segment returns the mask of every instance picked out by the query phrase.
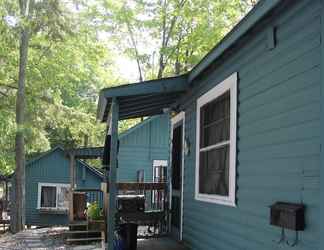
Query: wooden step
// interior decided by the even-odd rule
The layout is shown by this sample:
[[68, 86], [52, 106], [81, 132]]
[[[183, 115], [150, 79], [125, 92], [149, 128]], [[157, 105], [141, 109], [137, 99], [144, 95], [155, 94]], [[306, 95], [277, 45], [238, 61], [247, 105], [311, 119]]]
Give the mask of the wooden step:
[[63, 232], [66, 234], [90, 234], [97, 233], [101, 233], [101, 231], [92, 230], [86, 231], [78, 230], [72, 231], [74, 230], [70, 230], [70, 231]]
[[87, 226], [88, 224], [88, 222], [86, 221], [74, 221], [76, 222], [71, 222], [67, 225], [70, 226]]
[[68, 243], [77, 242], [94, 241], [100, 241], [104, 239], [101, 237], [94, 237], [92, 238], [80, 238], [76, 239], [74, 238], [66, 239], [67, 244]]

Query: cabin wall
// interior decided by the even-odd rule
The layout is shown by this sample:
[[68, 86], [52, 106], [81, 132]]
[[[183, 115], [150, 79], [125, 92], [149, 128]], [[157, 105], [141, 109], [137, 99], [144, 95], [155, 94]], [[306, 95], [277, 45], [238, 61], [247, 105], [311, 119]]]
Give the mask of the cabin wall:
[[[280, 229], [269, 225], [270, 205], [277, 201], [302, 202], [307, 206], [306, 215], [306, 230], [300, 233], [300, 243], [293, 249], [306, 250], [319, 250], [320, 212], [320, 129], [321, 29], [321, 2], [317, 0], [301, 0], [299, 1], [282, 1], [279, 7], [257, 26], [234, 48], [229, 51], [197, 80], [193, 84], [193, 88], [183, 100], [182, 106], [186, 113], [185, 135], [189, 138], [191, 146], [190, 154], [185, 157], [183, 238], [185, 243], [193, 249], [207, 250], [211, 249], [224, 250], [255, 250], [292, 249], [285, 244], [279, 246], [276, 242], [280, 237]], [[238, 119], [237, 142], [237, 208], [194, 200], [195, 184], [196, 111], [197, 98], [235, 72], [238, 72]], [[276, 46], [272, 50], [267, 47], [269, 27], [276, 27]], [[293, 232], [288, 231], [290, 242], [295, 238]]]
[[122, 182], [133, 182], [137, 180], [137, 171], [143, 169], [145, 174], [145, 181], [152, 181], [153, 175], [153, 160], [169, 160], [169, 115], [161, 115], [149, 119], [128, 132], [120, 137], [120, 143], [118, 157], [118, 180]]
[[[56, 225], [66, 225], [68, 222], [68, 218], [67, 214], [45, 214], [41, 213], [37, 210], [38, 188], [38, 183], [61, 183], [70, 184], [70, 170], [69, 159], [64, 156], [64, 152], [60, 149], [57, 149], [52, 152], [26, 165], [26, 224], [29, 225], [45, 226]], [[82, 169], [83, 167], [80, 162], [77, 162], [77, 187], [84, 188], [100, 188], [101, 179], [93, 174], [90, 170], [87, 169], [86, 174], [86, 181], [82, 181]]]

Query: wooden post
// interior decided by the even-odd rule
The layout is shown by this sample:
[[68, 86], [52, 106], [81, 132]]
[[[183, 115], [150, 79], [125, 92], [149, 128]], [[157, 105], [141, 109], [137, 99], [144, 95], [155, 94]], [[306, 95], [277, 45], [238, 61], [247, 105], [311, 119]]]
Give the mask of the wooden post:
[[5, 207], [7, 213], [8, 211], [9, 196], [8, 185], [8, 176], [5, 181]]
[[108, 233], [107, 231], [108, 237], [107, 241], [108, 243], [108, 250], [113, 250], [113, 245], [115, 226], [116, 203], [117, 189], [116, 180], [117, 182], [117, 154], [118, 132], [119, 108], [118, 102], [116, 98], [113, 98], [111, 106], [111, 121], [110, 125], [111, 137], [110, 158], [109, 171], [109, 201], [107, 215], [107, 221], [108, 219], [107, 227]]
[[74, 212], [73, 201], [73, 193], [75, 186], [75, 156], [73, 152], [73, 150], [71, 150], [69, 154], [70, 160], [70, 194], [69, 211], [69, 220], [71, 223], [74, 219], [73, 210]]

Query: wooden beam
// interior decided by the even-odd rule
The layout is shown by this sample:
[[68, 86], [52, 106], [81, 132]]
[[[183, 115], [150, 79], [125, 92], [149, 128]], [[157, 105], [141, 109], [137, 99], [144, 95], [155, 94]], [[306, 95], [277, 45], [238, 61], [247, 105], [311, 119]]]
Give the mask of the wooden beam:
[[[159, 183], [147, 182], [143, 183], [133, 182], [126, 182], [124, 183], [116, 183], [118, 191], [119, 190], [125, 191], [129, 191], [148, 190], [165, 190], [167, 186], [167, 184], [165, 183]], [[106, 191], [109, 191], [109, 187], [108, 190]]]
[[110, 157], [109, 180], [109, 189], [110, 191], [109, 196], [109, 200], [107, 216], [108, 224], [107, 222], [108, 237], [107, 242], [108, 240], [108, 250], [114, 250], [113, 244], [115, 227], [116, 202], [117, 190], [117, 184], [116, 186], [117, 178], [117, 157], [118, 131], [119, 109], [119, 104], [117, 98], [113, 98], [111, 108], [111, 144]]

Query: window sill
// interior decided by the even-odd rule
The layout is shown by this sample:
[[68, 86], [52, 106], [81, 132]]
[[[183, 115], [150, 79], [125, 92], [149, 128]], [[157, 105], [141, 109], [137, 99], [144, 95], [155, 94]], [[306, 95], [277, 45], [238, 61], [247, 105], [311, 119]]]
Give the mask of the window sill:
[[230, 197], [226, 198], [220, 196], [214, 195], [196, 194], [195, 196], [195, 200], [204, 202], [211, 203], [228, 206], [232, 207], [236, 207], [235, 201], [229, 198]]
[[66, 214], [68, 213], [68, 209], [64, 209], [52, 208], [37, 208], [38, 212], [42, 214]]

